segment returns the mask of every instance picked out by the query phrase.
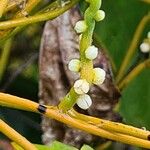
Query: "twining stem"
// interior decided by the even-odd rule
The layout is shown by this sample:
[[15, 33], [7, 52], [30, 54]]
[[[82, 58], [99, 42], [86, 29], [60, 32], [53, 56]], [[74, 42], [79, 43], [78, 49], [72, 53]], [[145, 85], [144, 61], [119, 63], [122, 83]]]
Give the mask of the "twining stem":
[[[18, 14], [17, 12], [13, 18], [18, 18], [22, 17], [25, 18], [24, 14], [27, 14], [25, 13], [29, 14], [32, 9], [36, 7], [41, 0], [36, 0], [38, 1], [32, 0], [30, 0], [22, 11], [19, 11]], [[1, 33], [0, 39], [3, 39], [2, 42], [6, 39], [7, 39], [11, 36], [8, 35], [12, 34], [11, 35], [15, 32], [12, 33], [11, 31], [13, 30], [9, 29], [11, 30], [2, 30]], [[18, 28], [17, 30], [19, 30]]]
[[[44, 115], [47, 117], [55, 119], [68, 125], [79, 129], [95, 135], [103, 137], [109, 139], [137, 146], [145, 148], [150, 148], [150, 141], [148, 141], [149, 139], [150, 132], [138, 129], [136, 130], [140, 130], [137, 132], [142, 132], [137, 134], [139, 135], [143, 135], [143, 137], [148, 137], [145, 139], [139, 138], [125, 134], [116, 132], [112, 129], [113, 130], [106, 130], [101, 128], [101, 122], [100, 122], [96, 125], [84, 120], [80, 119], [72, 118], [69, 114], [63, 113], [56, 107], [52, 106], [45, 106], [46, 108], [46, 112], [42, 115]], [[39, 113], [38, 109], [39, 105], [40, 104], [30, 101], [31, 100], [21, 98], [14, 96], [8, 94], [0, 93], [0, 105], [13, 108]], [[127, 132], [133, 132], [133, 127], [130, 128], [130, 126], [122, 125], [131, 129]], [[120, 126], [116, 125], [116, 129], [118, 126], [118, 130], [121, 125], [120, 123]], [[93, 116], [93, 120], [99, 118], [94, 118]], [[109, 122], [110, 124], [112, 123], [110, 122]]]
[[119, 89], [121, 90], [122, 89], [130, 82], [140, 73], [146, 68], [149, 68], [150, 66], [150, 59], [149, 59], [145, 60], [145, 61], [141, 63], [130, 72], [118, 85]]
[[26, 17], [23, 15], [27, 14], [28, 16], [28, 13], [32, 11], [33, 7], [34, 9], [36, 5], [37, 6], [42, 0], [29, 0], [29, 1], [26, 5], [26, 7], [21, 10], [21, 11], [16, 14], [14, 18]]
[[14, 1], [9, 1], [8, 5], [7, 6], [4, 11], [4, 13], [8, 12], [8, 11], [12, 10], [17, 7], [17, 5], [21, 2], [16, 0]]
[[82, 114], [79, 113], [74, 110], [71, 110], [67, 113], [70, 113], [68, 114], [74, 118], [82, 120], [89, 122], [89, 123], [97, 126], [105, 130], [116, 132], [129, 135], [140, 138], [144, 139], [148, 139], [146, 138], [148, 137], [150, 132], [149, 131], [145, 131], [141, 129], [136, 128], [132, 126], [122, 124], [122, 123], [113, 122], [111, 121], [98, 118], [97, 118], [90, 116], [89, 116]]
[[37, 150], [37, 148], [32, 144], [24, 137], [17, 132], [12, 128], [6, 124], [3, 120], [0, 119], [0, 132], [1, 132], [8, 137], [13, 141], [14, 141], [23, 148], [25, 149], [23, 150]]
[[16, 27], [16, 28], [12, 30], [8, 30], [4, 32], [3, 33], [2, 37], [0, 39], [0, 46], [2, 44], [7, 40], [9, 40], [9, 38], [13, 38], [16, 34], [23, 30], [26, 26], [22, 26], [20, 27]]
[[[18, 27], [17, 27], [11, 31], [12, 30], [6, 31], [5, 32], [4, 30], [3, 35], [0, 39], [0, 44], [4, 42], [6, 40], [13, 37], [14, 36], [21, 31], [26, 27], [28, 26], [26, 25]], [[35, 14], [41, 14], [46, 11], [50, 12], [47, 10], [56, 9], [57, 8], [58, 10], [58, 6], [57, 2], [54, 2], [50, 4]], [[36, 6], [32, 5], [33, 8]]]
[[0, 3], [0, 18], [1, 18], [8, 3], [8, 0], [1, 0]]
[[128, 49], [124, 59], [119, 70], [118, 74], [116, 78], [116, 83], [120, 83], [119, 82], [123, 77], [127, 68], [128, 65], [132, 58], [132, 57], [134, 54], [140, 40], [140, 37], [143, 32], [144, 29], [146, 25], [150, 20], [150, 13], [149, 13], [143, 17], [138, 26], [133, 37], [133, 40], [132, 40], [130, 45]]
[[79, 0], [74, 0], [72, 1], [64, 6], [65, 7], [59, 7], [61, 8], [55, 11], [48, 12], [41, 14], [36, 15], [28, 17], [21, 18], [7, 21], [0, 22], [0, 30], [3, 30], [19, 26], [27, 25], [30, 24], [43, 21], [56, 18], [58, 16], [65, 12], [65, 11], [69, 9], [76, 4]]
[[1, 54], [0, 61], [0, 67], [1, 65], [0, 70], [0, 81], [1, 81], [6, 68], [6, 67], [10, 53], [12, 43], [12, 39], [8, 39], [5, 43]]
[[95, 21], [94, 17], [96, 13], [99, 9], [101, 5], [101, 0], [92, 0], [94, 1], [89, 1], [89, 6], [85, 12], [84, 16], [84, 20], [87, 26], [87, 28], [85, 32], [83, 32], [82, 37], [80, 43], [80, 59], [82, 64], [80, 73], [81, 79], [85, 79], [90, 83], [92, 83], [93, 77], [93, 62], [85, 57], [85, 51], [90, 45], [91, 47], [92, 42], [93, 30], [94, 32], [95, 25]]

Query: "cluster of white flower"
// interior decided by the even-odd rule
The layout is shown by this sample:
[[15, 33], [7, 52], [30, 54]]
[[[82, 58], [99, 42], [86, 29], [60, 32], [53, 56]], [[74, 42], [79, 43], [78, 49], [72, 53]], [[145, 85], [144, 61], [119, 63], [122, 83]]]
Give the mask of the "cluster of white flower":
[[[92, 101], [89, 95], [86, 94], [86, 92], [87, 94], [90, 88], [90, 84], [84, 79], [80, 79], [76, 81], [75, 81], [74, 85], [74, 89], [75, 91], [79, 96], [79, 98], [77, 100], [77, 104], [80, 108], [84, 109], [88, 109], [92, 104]], [[99, 68], [94, 68], [93, 71], [93, 84], [99, 85], [103, 83], [105, 79], [106, 73], [103, 69]], [[81, 63], [80, 60], [76, 59], [72, 59], [69, 63], [68, 66], [69, 70], [75, 72], [79, 72], [81, 67]], [[86, 55], [86, 59], [88, 55], [88, 59], [91, 58], [89, 59], [94, 58], [96, 58], [97, 54], [96, 55], [95, 57], [95, 52], [91, 52], [92, 51], [98, 51], [98, 50], [95, 46], [91, 46], [85, 51]], [[97, 53], [99, 52], [96, 52]]]
[[[92, 104], [92, 101], [89, 95], [86, 94], [86, 92], [87, 94], [90, 88], [90, 84], [84, 79], [80, 79], [76, 81], [75, 81], [74, 85], [74, 89], [75, 91], [79, 96], [79, 98], [77, 100], [77, 104], [80, 108], [84, 109], [88, 109]], [[105, 79], [106, 73], [103, 69], [99, 68], [95, 68], [93, 69], [94, 73], [93, 78], [93, 83], [97, 85], [99, 85], [103, 83]]]
[[[92, 105], [92, 101], [89, 95], [87, 94], [90, 88], [90, 84], [84, 79], [80, 79], [76, 81], [75, 80], [74, 86], [74, 90], [79, 96], [76, 103], [77, 103], [78, 106], [83, 109], [87, 109]], [[98, 85], [103, 83], [105, 79], [106, 74], [104, 70], [100, 68], [94, 68], [93, 71], [93, 84], [94, 84]], [[90, 60], [92, 60], [96, 58], [98, 54], [98, 48], [93, 45], [90, 45], [85, 51], [85, 57]], [[83, 20], [77, 22], [74, 29], [75, 29], [77, 33], [81, 33], [79, 37], [79, 41], [80, 41], [82, 37], [82, 33], [86, 31], [88, 27], [85, 21]], [[69, 70], [75, 72], [80, 72], [81, 67], [81, 63], [79, 59], [73, 59], [69, 62], [68, 66]], [[100, 21], [104, 19], [105, 17], [105, 12], [102, 10], [98, 10], [94, 18], [96, 21]]]
[[141, 52], [145, 53], [149, 53], [150, 51], [150, 32], [148, 32], [147, 36], [147, 40], [145, 40], [142, 44], [141, 42], [140, 48]]

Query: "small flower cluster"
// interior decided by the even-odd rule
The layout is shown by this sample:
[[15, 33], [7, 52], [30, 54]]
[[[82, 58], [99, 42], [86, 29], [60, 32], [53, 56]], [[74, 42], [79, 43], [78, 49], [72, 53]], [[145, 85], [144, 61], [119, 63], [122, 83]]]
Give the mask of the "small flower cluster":
[[[90, 84], [84, 79], [80, 79], [76, 81], [75, 80], [74, 86], [74, 90], [79, 96], [79, 98], [77, 100], [77, 104], [80, 108], [84, 109], [88, 109], [92, 104], [92, 101], [90, 97], [87, 93], [88, 93], [90, 88]], [[99, 68], [94, 68], [93, 71], [94, 72], [93, 77], [93, 83], [97, 85], [101, 84], [103, 83], [105, 79], [106, 73], [103, 69]]]
[[[74, 90], [79, 96], [76, 103], [77, 103], [78, 106], [83, 109], [87, 109], [92, 105], [92, 101], [89, 95], [87, 94], [90, 88], [90, 84], [84, 79], [78, 79], [74, 84]], [[106, 74], [104, 70], [100, 68], [94, 68], [93, 71], [93, 82], [91, 83], [98, 85], [102, 84], [104, 82]], [[97, 57], [98, 53], [98, 48], [93, 45], [90, 45], [85, 51], [85, 58], [91, 60], [95, 59]], [[78, 59], [73, 59], [69, 62], [68, 66], [69, 70], [75, 72], [80, 72], [80, 70], [82, 66], [82, 62]], [[77, 33], [81, 33], [86, 32], [87, 28], [88, 28], [85, 21], [83, 20], [79, 21], [78, 21], [75, 26], [75, 29]], [[98, 10], [96, 14], [95, 15], [94, 19], [97, 21], [99, 21], [103, 20], [105, 16], [105, 12], [102, 10]], [[80, 41], [82, 37], [82, 33], [79, 37]]]
[[140, 49], [142, 53], [149, 53], [150, 51], [150, 32], [148, 32], [147, 37], [140, 46]]

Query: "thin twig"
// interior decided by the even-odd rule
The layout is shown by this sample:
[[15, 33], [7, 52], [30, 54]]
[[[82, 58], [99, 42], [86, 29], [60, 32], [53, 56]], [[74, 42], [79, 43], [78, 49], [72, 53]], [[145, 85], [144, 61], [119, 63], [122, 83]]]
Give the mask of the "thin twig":
[[65, 12], [65, 11], [69, 9], [76, 4], [79, 0], [74, 0], [72, 1], [64, 6], [65, 7], [59, 7], [61, 8], [55, 11], [52, 11], [41, 14], [28, 17], [21, 18], [7, 21], [0, 22], [0, 30], [4, 30], [15, 27], [26, 25], [38, 22], [45, 21], [51, 19], [53, 19]]
[[[25, 18], [25, 14], [27, 14], [28, 15], [32, 9], [33, 9], [38, 5], [41, 0], [29, 0], [24, 9], [15, 14], [16, 15], [12, 18], [18, 18], [22, 17]], [[4, 38], [5, 40], [8, 36], [8, 39], [10, 37], [9, 34], [13, 35], [12, 34], [12, 31], [11, 33], [12, 30], [5, 30], [0, 32], [3, 32], [1, 33], [1, 37], [0, 38], [3, 39]], [[16, 34], [16, 31], [20, 31], [21, 30], [17, 28], [15, 31]]]
[[[3, 31], [3, 32], [0, 38], [0, 45], [2, 43], [6, 40], [13, 37], [18, 33], [23, 30], [25, 29], [23, 28], [25, 28], [29, 25], [23, 25], [25, 26], [16, 27], [15, 29], [7, 31]], [[56, 2], [52, 2], [54, 3], [51, 3], [47, 6], [41, 10], [36, 13], [37, 14], [41, 14], [45, 12], [47, 12], [47, 11], [52, 9], [53, 10], [57, 8], [58, 8], [58, 3]]]
[[8, 3], [8, 0], [1, 0], [0, 3], [0, 18], [1, 18]]
[[10, 53], [12, 43], [12, 39], [8, 39], [5, 43], [4, 45], [0, 59], [0, 67], [1, 65], [0, 70], [0, 81], [1, 81], [6, 68], [8, 61], [8, 60]]
[[[24, 4], [25, 0], [12, 0], [10, 1], [9, 2], [6, 8], [5, 7], [4, 13], [7, 13], [9, 11], [13, 11], [13, 8], [15, 12], [15, 7], [17, 10], [18, 6], [21, 6], [23, 2]], [[32, 0], [28, 0], [30, 1]]]

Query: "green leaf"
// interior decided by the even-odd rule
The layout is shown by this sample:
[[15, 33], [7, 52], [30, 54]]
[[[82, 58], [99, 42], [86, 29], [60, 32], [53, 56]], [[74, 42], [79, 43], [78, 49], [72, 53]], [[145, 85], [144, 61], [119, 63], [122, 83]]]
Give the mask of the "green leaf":
[[50, 146], [43, 145], [35, 144], [35, 145], [38, 149], [39, 150], [50, 150]]
[[120, 112], [123, 117], [127, 123], [140, 127], [145, 127], [150, 130], [150, 110], [149, 112], [150, 104], [150, 69], [145, 69], [141, 74], [132, 81], [131, 82], [123, 91], [120, 105]]
[[83, 145], [81, 149], [82, 150], [94, 150], [94, 149], [87, 145]]
[[78, 150], [76, 148], [62, 143], [57, 141], [54, 141], [50, 147], [50, 150]]

